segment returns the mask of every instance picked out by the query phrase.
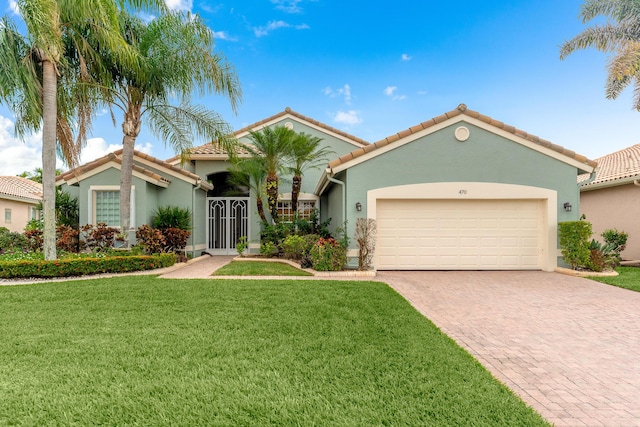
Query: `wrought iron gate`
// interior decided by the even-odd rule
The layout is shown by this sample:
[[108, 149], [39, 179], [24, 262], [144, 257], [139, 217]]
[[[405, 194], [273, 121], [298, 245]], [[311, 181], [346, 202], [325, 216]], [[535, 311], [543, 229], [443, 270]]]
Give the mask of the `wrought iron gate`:
[[227, 198], [207, 198], [207, 220], [208, 252], [214, 254], [225, 255], [237, 253], [235, 247], [240, 237], [245, 236], [249, 237], [249, 197]]

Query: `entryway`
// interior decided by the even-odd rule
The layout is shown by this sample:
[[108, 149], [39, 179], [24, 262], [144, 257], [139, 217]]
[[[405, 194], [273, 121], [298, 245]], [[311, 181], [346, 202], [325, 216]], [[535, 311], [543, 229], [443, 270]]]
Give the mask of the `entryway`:
[[214, 255], [230, 255], [236, 253], [236, 245], [241, 237], [245, 236], [249, 236], [249, 197], [213, 197], [207, 199], [207, 234], [208, 238], [207, 251]]

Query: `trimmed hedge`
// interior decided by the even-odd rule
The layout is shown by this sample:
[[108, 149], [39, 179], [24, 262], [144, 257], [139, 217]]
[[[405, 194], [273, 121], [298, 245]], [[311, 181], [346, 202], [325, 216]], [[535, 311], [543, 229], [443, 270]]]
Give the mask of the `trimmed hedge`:
[[176, 263], [176, 255], [172, 253], [163, 253], [154, 255], [128, 256], [120, 256], [97, 258], [64, 259], [48, 261], [40, 260], [6, 261], [0, 261], [0, 278], [48, 278], [89, 275], [89, 274], [118, 273], [147, 270], [168, 267]]

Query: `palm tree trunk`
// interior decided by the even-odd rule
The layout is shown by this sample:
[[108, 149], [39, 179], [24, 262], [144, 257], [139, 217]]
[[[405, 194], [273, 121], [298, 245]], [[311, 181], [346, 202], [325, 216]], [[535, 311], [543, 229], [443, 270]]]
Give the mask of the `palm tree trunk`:
[[57, 258], [56, 249], [56, 232], [55, 204], [56, 128], [57, 106], [56, 100], [57, 82], [57, 77], [55, 65], [49, 60], [44, 58], [42, 63], [43, 69], [43, 96], [42, 100], [43, 116], [42, 174], [43, 194], [43, 214], [44, 218], [43, 239], [43, 248], [45, 260], [54, 260]]
[[256, 202], [257, 210], [260, 217], [263, 223], [264, 224], [268, 224], [268, 222], [265, 215], [263, 201], [261, 197], [257, 195]]
[[121, 161], [120, 184], [120, 228], [122, 233], [129, 236], [130, 228], [131, 200], [131, 195], [133, 168], [133, 162], [135, 142], [140, 131], [141, 125], [140, 112], [141, 106], [130, 104], [127, 110], [122, 127], [123, 131], [123, 149]]
[[302, 178], [300, 175], [294, 175], [292, 181], [291, 205], [292, 212], [294, 216], [297, 212], [298, 208], [298, 200], [301, 188], [301, 184]]
[[278, 177], [273, 175], [269, 175], [266, 179], [266, 187], [267, 199], [270, 212], [272, 219], [273, 223], [278, 223], [279, 221], [278, 213], [277, 209], [278, 191]]

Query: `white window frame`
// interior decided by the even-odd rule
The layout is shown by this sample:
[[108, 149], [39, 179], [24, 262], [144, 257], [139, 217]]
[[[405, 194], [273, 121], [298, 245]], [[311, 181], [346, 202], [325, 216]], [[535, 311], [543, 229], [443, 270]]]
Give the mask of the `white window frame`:
[[39, 211], [35, 206], [31, 206], [29, 209], [29, 220], [38, 220], [39, 218]]
[[10, 208], [5, 208], [4, 213], [4, 220], [5, 224], [11, 224], [12, 222], [12, 209]]
[[[319, 197], [313, 194], [305, 193], [300, 193], [298, 200], [298, 207], [300, 210], [300, 204], [306, 202], [314, 202], [314, 209], [319, 210], [319, 205], [320, 201]], [[283, 203], [283, 204], [288, 203], [289, 205], [289, 212], [291, 209], [291, 193], [284, 193], [286, 194], [281, 194], [278, 200], [278, 204]], [[280, 206], [278, 206], [278, 210], [280, 210]], [[283, 221], [286, 222], [291, 222], [289, 221]], [[310, 219], [309, 217], [305, 219]]]
[[[96, 193], [104, 191], [120, 191], [120, 185], [93, 185], [89, 187], [88, 194], [88, 200], [87, 223], [95, 225], [96, 223]], [[135, 204], [135, 186], [132, 184], [131, 191], [131, 198], [130, 221], [130, 230], [136, 229], [135, 219], [136, 215]], [[121, 229], [120, 225], [113, 228]]]

